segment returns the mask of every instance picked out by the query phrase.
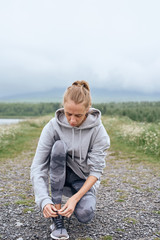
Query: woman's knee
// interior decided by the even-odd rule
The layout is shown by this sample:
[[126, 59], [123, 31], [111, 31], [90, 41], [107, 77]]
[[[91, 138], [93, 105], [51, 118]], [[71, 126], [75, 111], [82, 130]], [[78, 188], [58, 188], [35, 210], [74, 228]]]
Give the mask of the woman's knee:
[[90, 208], [86, 208], [85, 210], [85, 208], [81, 209], [82, 208], [77, 208], [75, 211], [75, 215], [79, 222], [83, 223], [87, 223], [91, 221], [93, 218], [95, 214], [95, 212], [93, 208], [91, 206]]
[[51, 151], [51, 157], [62, 156], [66, 156], [67, 152], [67, 146], [64, 141], [60, 140], [57, 140], [54, 144]]
[[86, 193], [78, 203], [75, 209], [75, 215], [79, 222], [86, 223], [90, 222], [93, 218], [95, 214], [96, 204], [96, 197], [93, 193], [91, 189], [90, 191]]

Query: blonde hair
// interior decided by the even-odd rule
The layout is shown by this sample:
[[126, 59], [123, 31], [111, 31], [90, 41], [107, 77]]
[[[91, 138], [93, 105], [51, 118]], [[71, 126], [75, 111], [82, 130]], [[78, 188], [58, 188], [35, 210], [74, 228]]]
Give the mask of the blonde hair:
[[82, 103], [84, 103], [84, 106], [87, 108], [91, 106], [91, 98], [89, 85], [86, 81], [82, 80], [80, 81], [76, 81], [69, 87], [67, 89], [64, 94], [63, 100], [63, 104], [69, 99], [73, 101], [77, 104]]

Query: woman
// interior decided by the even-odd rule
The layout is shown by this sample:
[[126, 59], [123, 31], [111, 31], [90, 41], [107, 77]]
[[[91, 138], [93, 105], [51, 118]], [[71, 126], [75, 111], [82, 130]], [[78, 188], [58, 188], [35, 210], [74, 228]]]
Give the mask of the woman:
[[[96, 190], [99, 185], [105, 163], [106, 149], [108, 149], [110, 144], [110, 140], [101, 121], [101, 115], [100, 111], [91, 107], [91, 99], [89, 86], [86, 81], [75, 81], [66, 91], [64, 95], [63, 104], [64, 108], [57, 110], [55, 116], [44, 128], [41, 134], [36, 153], [31, 168], [31, 177], [34, 188], [36, 202], [42, 210], [44, 217], [53, 219], [53, 223], [51, 227], [52, 232], [50, 236], [54, 239], [68, 239], [69, 237], [63, 223], [63, 217], [70, 217], [74, 213], [76, 217], [80, 222], [87, 223], [93, 218], [96, 205]], [[61, 207], [62, 196], [63, 194], [69, 197], [67, 202]], [[51, 192], [51, 198], [49, 195], [49, 178], [50, 176]]]

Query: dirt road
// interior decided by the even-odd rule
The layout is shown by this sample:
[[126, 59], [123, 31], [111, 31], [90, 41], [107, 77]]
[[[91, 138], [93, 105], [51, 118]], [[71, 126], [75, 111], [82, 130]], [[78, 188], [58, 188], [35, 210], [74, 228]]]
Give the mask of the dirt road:
[[[73, 215], [68, 229], [71, 240], [90, 239], [135, 240], [156, 240], [160, 239], [160, 167], [156, 165], [143, 162], [138, 162], [133, 159], [124, 159], [121, 154], [117, 157], [115, 154], [110, 152], [106, 161], [106, 167], [100, 188], [97, 195], [97, 209], [94, 220], [90, 224], [84, 225], [79, 223]], [[31, 150], [12, 160], [10, 159], [1, 165], [0, 176], [0, 185], [1, 203], [0, 210], [1, 214], [0, 229], [0, 239], [7, 240], [29, 240], [38, 239], [42, 240], [50, 239], [50, 233], [49, 226], [51, 222], [49, 219], [44, 219], [38, 208], [34, 205], [34, 198], [30, 180], [30, 167], [35, 150]], [[65, 221], [66, 227], [69, 222]]]

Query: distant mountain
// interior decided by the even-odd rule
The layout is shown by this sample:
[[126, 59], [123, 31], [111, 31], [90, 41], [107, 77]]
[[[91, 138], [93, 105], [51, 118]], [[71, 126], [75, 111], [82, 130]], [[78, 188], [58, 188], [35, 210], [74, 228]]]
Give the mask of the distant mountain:
[[0, 99], [1, 103], [2, 101], [9, 102], [61, 102], [62, 100], [63, 95], [65, 90], [64, 88], [55, 88], [53, 89], [48, 91], [40, 92], [36, 92], [21, 94], [13, 95], [2, 97]]
[[[92, 101], [93, 103], [110, 102], [117, 102], [138, 101], [160, 101], [160, 94], [149, 94], [134, 92], [128, 92], [122, 91], [124, 92], [112, 91], [112, 92], [102, 88], [93, 88], [91, 89]], [[11, 96], [3, 97], [0, 98], [0, 102], [51, 102], [62, 102], [63, 95], [65, 90], [64, 88], [55, 88], [53, 89], [48, 91], [40, 92], [36, 92], [25, 94], [15, 95]]]

